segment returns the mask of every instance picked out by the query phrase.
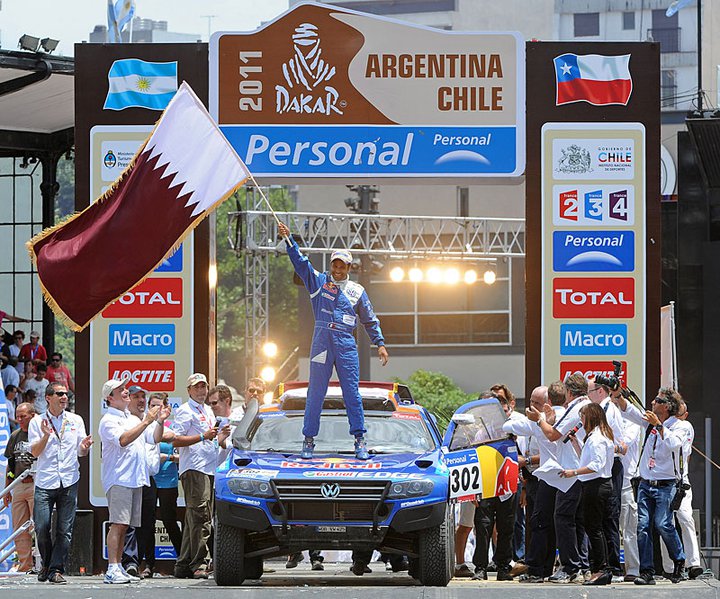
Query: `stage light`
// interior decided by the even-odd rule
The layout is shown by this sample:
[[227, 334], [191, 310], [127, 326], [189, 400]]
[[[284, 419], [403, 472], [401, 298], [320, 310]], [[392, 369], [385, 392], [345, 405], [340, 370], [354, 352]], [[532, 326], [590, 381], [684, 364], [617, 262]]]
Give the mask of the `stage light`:
[[460, 280], [460, 273], [458, 269], [454, 267], [451, 267], [444, 270], [443, 279], [445, 283], [449, 285], [453, 285], [457, 284]]
[[392, 268], [389, 274], [390, 278], [393, 282], [400, 282], [404, 279], [405, 275], [404, 269], [398, 266], [393, 268]]
[[59, 40], [48, 38], [43, 38], [40, 42], [41, 46], [47, 54], [52, 53], [57, 47], [59, 43]]
[[270, 383], [274, 381], [276, 376], [276, 370], [271, 366], [265, 366], [261, 371], [260, 376], [265, 382]]
[[490, 269], [487, 269], [483, 275], [483, 279], [486, 284], [491, 285], [496, 281], [496, 274], [494, 270]]
[[430, 283], [434, 284], [438, 284], [442, 282], [442, 272], [439, 268], [435, 267], [430, 267], [426, 273], [426, 280]]
[[423, 279], [423, 272], [420, 268], [414, 267], [410, 269], [408, 274], [409, 280], [414, 283], [420, 283]]
[[272, 359], [276, 357], [278, 352], [278, 348], [277, 344], [271, 341], [269, 341], [264, 344], [262, 348], [263, 354], [267, 357]]
[[36, 37], [25, 34], [19, 39], [18, 45], [21, 50], [25, 50], [33, 52], [37, 52], [40, 43], [40, 39]]
[[478, 277], [478, 276], [476, 271], [471, 269], [464, 272], [464, 280], [466, 284], [471, 285], [469, 284], [473, 284], [477, 281]]

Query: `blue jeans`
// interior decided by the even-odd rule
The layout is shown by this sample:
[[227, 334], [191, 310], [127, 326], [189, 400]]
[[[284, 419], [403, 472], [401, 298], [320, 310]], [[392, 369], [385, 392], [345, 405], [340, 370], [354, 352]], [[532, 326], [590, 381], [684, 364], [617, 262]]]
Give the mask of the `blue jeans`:
[[[49, 574], [56, 572], [63, 574], [70, 546], [77, 507], [78, 482], [68, 487], [62, 487], [55, 489], [44, 489], [36, 487], [34, 494], [34, 512], [33, 516], [37, 541], [42, 560], [43, 567], [48, 569]], [[51, 520], [54, 507], [57, 511], [55, 539], [53, 544], [51, 533]]]
[[667, 545], [669, 555], [674, 562], [686, 560], [680, 539], [674, 524], [673, 512], [670, 508], [670, 504], [675, 493], [675, 484], [659, 487], [652, 486], [642, 479], [639, 486], [637, 502], [638, 508], [638, 521], [637, 538], [640, 557], [640, 572], [654, 574], [653, 543], [652, 532], [654, 527]]

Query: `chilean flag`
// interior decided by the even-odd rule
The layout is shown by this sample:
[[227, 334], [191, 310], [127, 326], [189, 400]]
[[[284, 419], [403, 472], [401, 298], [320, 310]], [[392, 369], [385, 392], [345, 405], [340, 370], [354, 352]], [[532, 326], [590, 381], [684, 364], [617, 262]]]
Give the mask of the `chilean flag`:
[[554, 58], [554, 64], [556, 75], [556, 105], [585, 101], [591, 104], [600, 106], [616, 104], [627, 105], [632, 92], [632, 80], [629, 68], [630, 55], [608, 56], [594, 54], [586, 55], [579, 55], [568, 53]]
[[27, 245], [36, 268], [45, 299], [60, 320], [75, 331], [81, 330], [108, 305], [150, 275], [180, 244], [196, 225], [249, 178], [250, 173], [189, 86], [183, 83], [165, 110], [153, 131], [120, 177], [103, 196], [80, 213], [34, 237]]

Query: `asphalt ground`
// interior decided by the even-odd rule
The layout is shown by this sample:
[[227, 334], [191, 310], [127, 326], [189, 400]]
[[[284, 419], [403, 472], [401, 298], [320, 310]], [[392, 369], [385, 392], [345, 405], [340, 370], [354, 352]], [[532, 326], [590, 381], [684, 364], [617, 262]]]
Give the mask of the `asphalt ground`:
[[599, 587], [586, 587], [574, 584], [562, 585], [548, 583], [527, 585], [516, 582], [494, 582], [494, 574], [489, 574], [490, 580], [482, 582], [456, 578], [445, 588], [422, 587], [405, 573], [387, 573], [382, 563], [372, 562], [373, 573], [358, 577], [351, 574], [348, 563], [328, 563], [324, 572], [311, 571], [309, 564], [300, 564], [296, 569], [286, 570], [282, 562], [274, 562], [269, 565], [276, 571], [264, 574], [261, 581], [247, 581], [240, 587], [218, 587], [213, 580], [181, 580], [170, 577], [157, 577], [129, 585], [106, 585], [101, 576], [69, 577], [67, 585], [55, 585], [37, 582], [36, 576], [0, 578], [0, 596], [4, 599], [95, 599], [99, 597], [117, 598], [188, 599], [195, 597], [241, 597], [248, 599], [380, 599], [477, 599], [480, 592], [484, 599], [523, 599], [531, 597], [541, 599], [563, 599], [596, 597], [603, 599], [618, 597], [637, 599], [639, 595], [646, 595], [656, 599], [673, 599], [682, 596], [693, 599], [720, 599], [720, 582], [716, 580], [688, 581], [675, 585], [667, 581], [660, 581], [653, 587], [640, 587], [629, 582]]

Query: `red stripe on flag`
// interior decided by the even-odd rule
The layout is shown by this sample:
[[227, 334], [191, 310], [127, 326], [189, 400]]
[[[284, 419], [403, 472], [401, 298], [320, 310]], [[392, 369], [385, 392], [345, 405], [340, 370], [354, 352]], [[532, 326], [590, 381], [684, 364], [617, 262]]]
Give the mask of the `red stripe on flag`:
[[33, 247], [36, 258], [38, 275], [46, 292], [69, 319], [81, 329], [110, 302], [131, 288], [152, 271], [192, 225], [196, 217], [191, 216], [195, 205], [185, 207], [190, 195], [178, 196], [183, 183], [172, 185], [173, 176], [163, 177], [166, 167], [154, 170], [162, 155], [150, 159], [147, 150], [138, 157], [130, 172], [101, 200], [36, 242]]
[[607, 81], [598, 81], [578, 78], [568, 81], [557, 83], [557, 105], [581, 101], [585, 101], [594, 105], [622, 104], [627, 106], [632, 90], [632, 80], [623, 79]]

